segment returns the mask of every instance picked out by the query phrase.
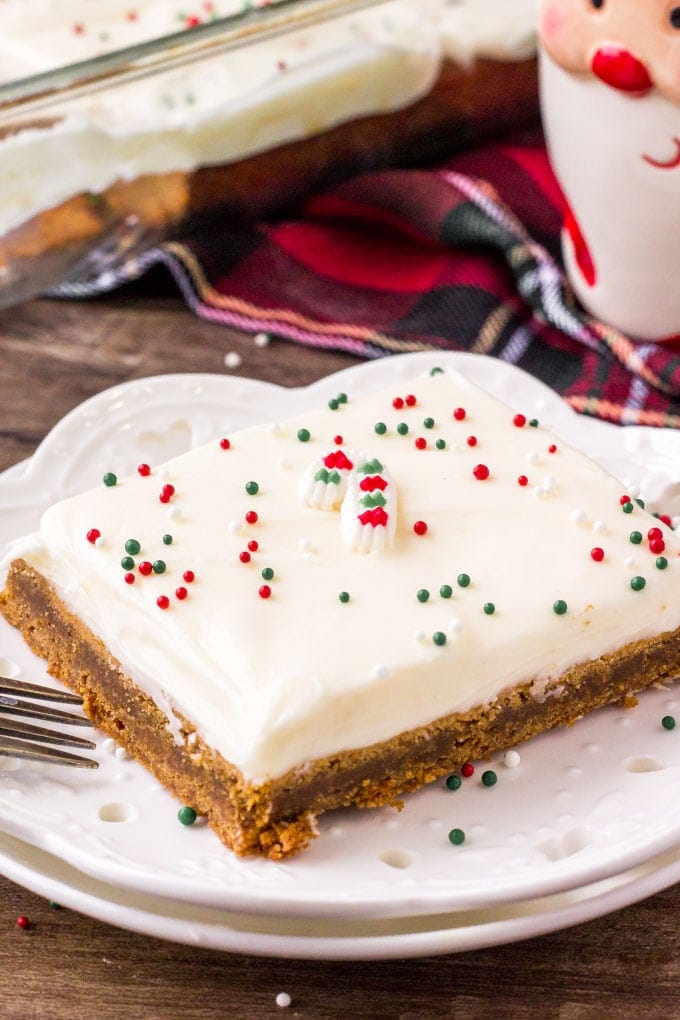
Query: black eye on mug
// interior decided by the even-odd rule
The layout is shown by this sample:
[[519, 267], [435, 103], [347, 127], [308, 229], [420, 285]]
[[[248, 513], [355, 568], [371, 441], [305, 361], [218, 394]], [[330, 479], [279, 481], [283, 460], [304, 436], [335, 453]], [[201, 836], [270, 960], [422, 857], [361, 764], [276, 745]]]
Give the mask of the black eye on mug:
[[605, 4], [605, 0], [590, 0], [590, 5], [594, 8], [598, 10], [602, 9]]
[[680, 7], [675, 7], [670, 11], [669, 15], [669, 19], [670, 23], [673, 28], [680, 29]]

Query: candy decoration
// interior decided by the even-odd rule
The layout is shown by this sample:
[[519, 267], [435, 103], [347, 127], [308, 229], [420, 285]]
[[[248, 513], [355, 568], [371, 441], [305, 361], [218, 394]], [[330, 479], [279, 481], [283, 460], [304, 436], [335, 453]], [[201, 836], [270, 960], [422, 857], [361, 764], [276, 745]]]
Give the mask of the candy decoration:
[[477, 464], [473, 470], [474, 477], [478, 480], [483, 481], [489, 478], [490, 472], [488, 467], [484, 464]]
[[137, 470], [140, 476], [145, 477], [149, 476], [151, 472], [150, 466], [146, 463], [142, 463], [138, 465]]
[[258, 593], [261, 599], [269, 599], [272, 593], [270, 586], [266, 584], [259, 587]]
[[674, 717], [670, 715], [662, 717], [661, 724], [665, 730], [670, 731], [674, 730], [676, 725], [676, 721]]
[[463, 765], [460, 770], [461, 774], [464, 778], [469, 778], [473, 775], [475, 770], [473, 765], [468, 762]]
[[195, 573], [191, 570], [186, 570], [183, 574], [183, 580], [187, 583], [193, 583], [195, 579]]
[[112, 487], [116, 486], [117, 482], [117, 476], [112, 472], [106, 472], [103, 477], [103, 484], [107, 487]]
[[245, 485], [245, 490], [248, 495], [256, 495], [259, 491], [259, 484], [255, 481], [248, 481]]
[[448, 790], [453, 791], [459, 790], [462, 785], [461, 777], [454, 773], [450, 775], [446, 778], [445, 784]]
[[481, 784], [488, 788], [495, 786], [498, 780], [498, 777], [495, 771], [491, 770], [487, 770], [482, 773], [481, 778]]
[[183, 826], [190, 826], [194, 824], [197, 818], [197, 812], [191, 806], [182, 806], [179, 810], [177, 814], [178, 819]]
[[170, 601], [168, 597], [164, 595], [159, 595], [156, 601], [157, 606], [162, 610], [167, 610], [170, 604]]
[[426, 522], [421, 520], [419, 520], [414, 523], [413, 528], [414, 533], [419, 536], [424, 536], [428, 530], [428, 526]]
[[337, 510], [341, 505], [347, 490], [348, 479], [354, 467], [355, 454], [341, 449], [334, 449], [309, 464], [302, 477], [298, 489], [298, 495], [302, 505], [321, 510]]
[[93, 545], [101, 538], [101, 534], [100, 530], [96, 528], [93, 528], [88, 530], [86, 534], [86, 538], [89, 543]]
[[450, 843], [457, 846], [462, 845], [465, 841], [465, 834], [463, 830], [459, 828], [455, 828], [449, 831], [448, 838]]
[[219, 446], [223, 450], [230, 450], [231, 446], [230, 440], [225, 437], [220, 440]]
[[605, 555], [604, 550], [600, 547], [595, 547], [591, 549], [590, 554], [592, 559], [596, 562], [602, 562]]
[[396, 491], [389, 473], [380, 461], [375, 458], [362, 460], [348, 478], [347, 488], [340, 510], [340, 521], [341, 533], [347, 547], [354, 551], [375, 552], [392, 545], [396, 529]]

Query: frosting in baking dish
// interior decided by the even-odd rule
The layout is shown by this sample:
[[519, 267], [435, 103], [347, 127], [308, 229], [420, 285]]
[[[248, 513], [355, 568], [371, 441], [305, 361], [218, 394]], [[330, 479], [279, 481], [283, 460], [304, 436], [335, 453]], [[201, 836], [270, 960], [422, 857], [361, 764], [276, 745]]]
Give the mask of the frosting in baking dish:
[[[118, 180], [129, 181], [141, 175], [192, 170], [199, 166], [232, 162], [283, 143], [309, 137], [335, 125], [367, 115], [401, 109], [429, 92], [445, 54], [463, 62], [482, 55], [511, 59], [526, 56], [534, 46], [535, 0], [391, 0], [375, 8], [176, 70], [47, 108], [37, 123], [9, 133], [0, 142], [3, 193], [0, 205], [0, 236], [40, 212], [82, 192], [99, 193]], [[140, 5], [92, 0], [5, 0], [0, 38], [0, 81], [9, 81], [169, 33], [243, 7], [240, 2], [159, 2]]]
[[[507, 687], [533, 682], [535, 696], [543, 699], [568, 667], [680, 626], [680, 538], [645, 511], [603, 469], [453, 372], [413, 379], [406, 387], [348, 400], [276, 425], [251, 427], [187, 454], [58, 504], [44, 514], [39, 533], [14, 544], [9, 557], [22, 556], [48, 579], [64, 601], [102, 640], [124, 669], [172, 718], [173, 708], [252, 781], [275, 777], [318, 757], [372, 744], [452, 713], [488, 703]], [[348, 541], [343, 514], [354, 515], [364, 533]], [[389, 528], [392, 519], [391, 541], [377, 541], [366, 529]], [[324, 486], [339, 489], [326, 499]]]

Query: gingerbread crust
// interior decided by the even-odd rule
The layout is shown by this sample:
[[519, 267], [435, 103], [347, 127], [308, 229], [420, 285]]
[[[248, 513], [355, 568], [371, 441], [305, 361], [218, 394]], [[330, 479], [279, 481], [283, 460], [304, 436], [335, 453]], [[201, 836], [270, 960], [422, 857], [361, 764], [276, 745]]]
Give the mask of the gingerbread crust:
[[[303, 849], [316, 833], [316, 817], [324, 811], [343, 806], [371, 807], [398, 803], [398, 797], [452, 771], [468, 760], [480, 759], [558, 725], [568, 725], [597, 707], [622, 699], [634, 704], [631, 694], [653, 683], [671, 681], [680, 671], [680, 629], [627, 645], [614, 653], [575, 666], [558, 679], [537, 688], [531, 682], [504, 692], [490, 705], [448, 716], [378, 744], [309, 762], [278, 779], [256, 786], [245, 781], [239, 770], [206, 745], [187, 720], [173, 719], [171, 728], [180, 733], [182, 742], [177, 742], [161, 709], [132, 682], [96, 636], [66, 608], [47, 581], [24, 560], [12, 562], [4, 592], [0, 592], [0, 612], [21, 631], [30, 648], [47, 661], [49, 672], [83, 696], [85, 712], [94, 723], [123, 746], [181, 800], [205, 815], [220, 839], [239, 855], [259, 854], [277, 860]], [[540, 698], [532, 696], [532, 688], [542, 690]]]

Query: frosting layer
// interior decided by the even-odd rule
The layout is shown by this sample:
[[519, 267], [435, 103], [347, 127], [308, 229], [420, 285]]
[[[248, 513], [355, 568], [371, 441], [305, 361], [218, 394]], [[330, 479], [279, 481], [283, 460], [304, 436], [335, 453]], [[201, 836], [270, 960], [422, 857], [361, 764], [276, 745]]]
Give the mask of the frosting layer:
[[[452, 713], [488, 703], [507, 687], [534, 681], [537, 698], [571, 665], [601, 656], [625, 644], [680, 627], [680, 543], [675, 535], [623, 494], [619, 483], [585, 458], [452, 372], [414, 380], [409, 391], [334, 401], [335, 406], [276, 425], [250, 428], [156, 467], [56, 505], [44, 515], [39, 532], [12, 548], [49, 579], [64, 601], [102, 640], [134, 681], [171, 714], [173, 708], [252, 782], [275, 777], [318, 757], [371, 744]], [[336, 500], [308, 500], [307, 468], [321, 460], [327, 473], [317, 483], [333, 486], [332, 472], [351, 471], [346, 492], [367, 500], [355, 512], [368, 515], [365, 524], [380, 527], [380, 510], [396, 521], [391, 543], [346, 543]], [[394, 488], [383, 505], [378, 498], [381, 478]], [[345, 450], [351, 469], [336, 455]]]

